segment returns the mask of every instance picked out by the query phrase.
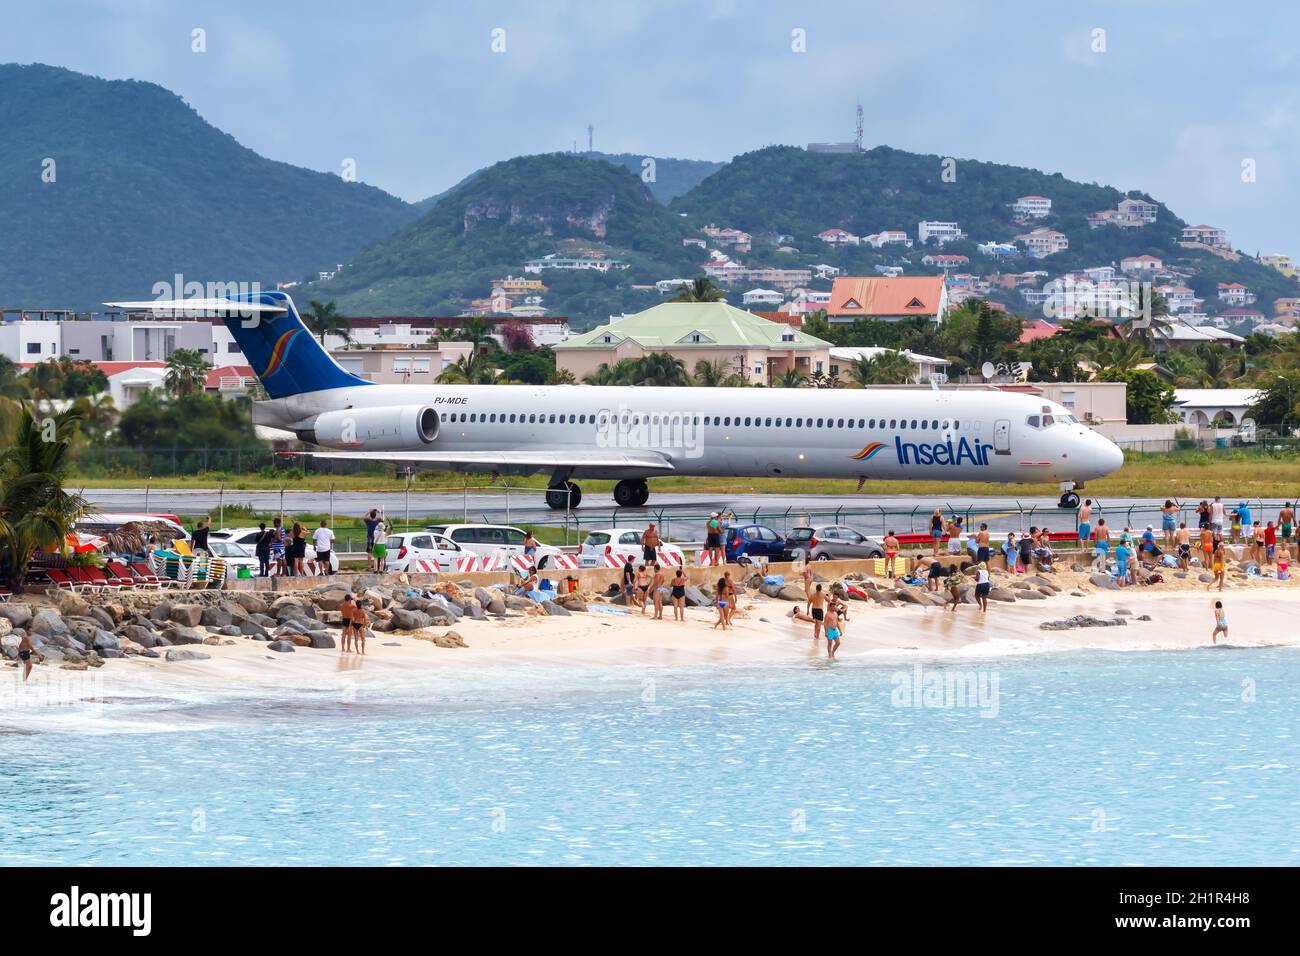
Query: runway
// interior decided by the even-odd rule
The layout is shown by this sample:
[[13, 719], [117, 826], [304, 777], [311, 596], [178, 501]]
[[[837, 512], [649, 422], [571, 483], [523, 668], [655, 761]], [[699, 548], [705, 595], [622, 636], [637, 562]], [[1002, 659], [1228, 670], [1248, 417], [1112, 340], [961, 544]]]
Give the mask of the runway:
[[[670, 536], [687, 542], [702, 538], [705, 518], [713, 511], [734, 513], [736, 523], [763, 523], [782, 533], [800, 524], [846, 524], [866, 533], [924, 531], [934, 507], [966, 517], [968, 528], [986, 521], [995, 533], [1045, 525], [1057, 531], [1076, 528], [1076, 512], [1057, 508], [1057, 497], [991, 496], [741, 494], [737, 495], [652, 494], [649, 504], [636, 508], [619, 508], [605, 495], [592, 494], [570, 515], [547, 508], [538, 493], [500, 493], [410, 492], [344, 492], [327, 492], [226, 490], [222, 496], [217, 489], [157, 488], [145, 489], [88, 489], [85, 493], [91, 504], [102, 511], [168, 513], [183, 515], [210, 514], [217, 521], [220, 504], [248, 506], [261, 513], [332, 513], [338, 516], [360, 516], [372, 507], [380, 507], [398, 524], [409, 514], [414, 524], [432, 518], [474, 522], [568, 526], [574, 530], [640, 524], [653, 520]], [[1118, 530], [1127, 526], [1140, 530], [1151, 524], [1159, 531], [1161, 499], [1097, 499], [1094, 514]], [[1281, 499], [1249, 503], [1258, 518], [1275, 521]], [[1186, 503], [1182, 519], [1195, 529], [1194, 501]]]

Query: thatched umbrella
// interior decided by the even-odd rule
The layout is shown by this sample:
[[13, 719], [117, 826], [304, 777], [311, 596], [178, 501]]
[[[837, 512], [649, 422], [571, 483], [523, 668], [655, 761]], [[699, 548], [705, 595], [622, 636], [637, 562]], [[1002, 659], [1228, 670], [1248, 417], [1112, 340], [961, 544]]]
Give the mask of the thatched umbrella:
[[108, 550], [118, 553], [141, 553], [147, 550], [143, 536], [151, 534], [154, 545], [168, 547], [177, 535], [175, 527], [168, 522], [152, 521], [133, 521], [123, 524], [120, 528], [101, 533], [108, 543]]

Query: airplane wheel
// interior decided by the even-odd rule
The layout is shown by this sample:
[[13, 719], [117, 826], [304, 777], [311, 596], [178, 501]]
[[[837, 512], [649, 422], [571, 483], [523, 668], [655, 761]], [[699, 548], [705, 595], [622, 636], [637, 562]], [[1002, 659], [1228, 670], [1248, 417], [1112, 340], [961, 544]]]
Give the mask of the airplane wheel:
[[573, 482], [569, 481], [560, 486], [551, 486], [546, 493], [546, 504], [554, 510], [562, 510], [576, 508], [581, 500], [581, 489]]
[[1058, 504], [1058, 508], [1073, 510], [1077, 509], [1080, 504], [1080, 498], [1078, 494], [1072, 491], [1063, 493]]
[[643, 505], [648, 501], [649, 491], [647, 483], [643, 480], [625, 479], [617, 483], [614, 489], [613, 495], [617, 504], [622, 507], [638, 507]]

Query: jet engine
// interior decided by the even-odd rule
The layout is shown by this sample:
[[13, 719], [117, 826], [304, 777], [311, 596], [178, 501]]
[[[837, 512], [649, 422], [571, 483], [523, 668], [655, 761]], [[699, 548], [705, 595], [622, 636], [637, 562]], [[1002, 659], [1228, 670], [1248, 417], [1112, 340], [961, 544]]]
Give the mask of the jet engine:
[[356, 408], [327, 412], [316, 417], [309, 428], [297, 430], [300, 440], [326, 447], [351, 450], [382, 451], [417, 450], [433, 443], [439, 434], [439, 415], [432, 407], [419, 405]]

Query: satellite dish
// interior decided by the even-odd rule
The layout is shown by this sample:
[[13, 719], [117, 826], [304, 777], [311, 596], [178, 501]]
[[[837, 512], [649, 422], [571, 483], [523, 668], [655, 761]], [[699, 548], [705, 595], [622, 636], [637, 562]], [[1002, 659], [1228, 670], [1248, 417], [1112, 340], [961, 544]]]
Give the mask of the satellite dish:
[[989, 379], [994, 377], [996, 373], [996, 366], [991, 362], [986, 361], [981, 367], [981, 371], [984, 378]]

